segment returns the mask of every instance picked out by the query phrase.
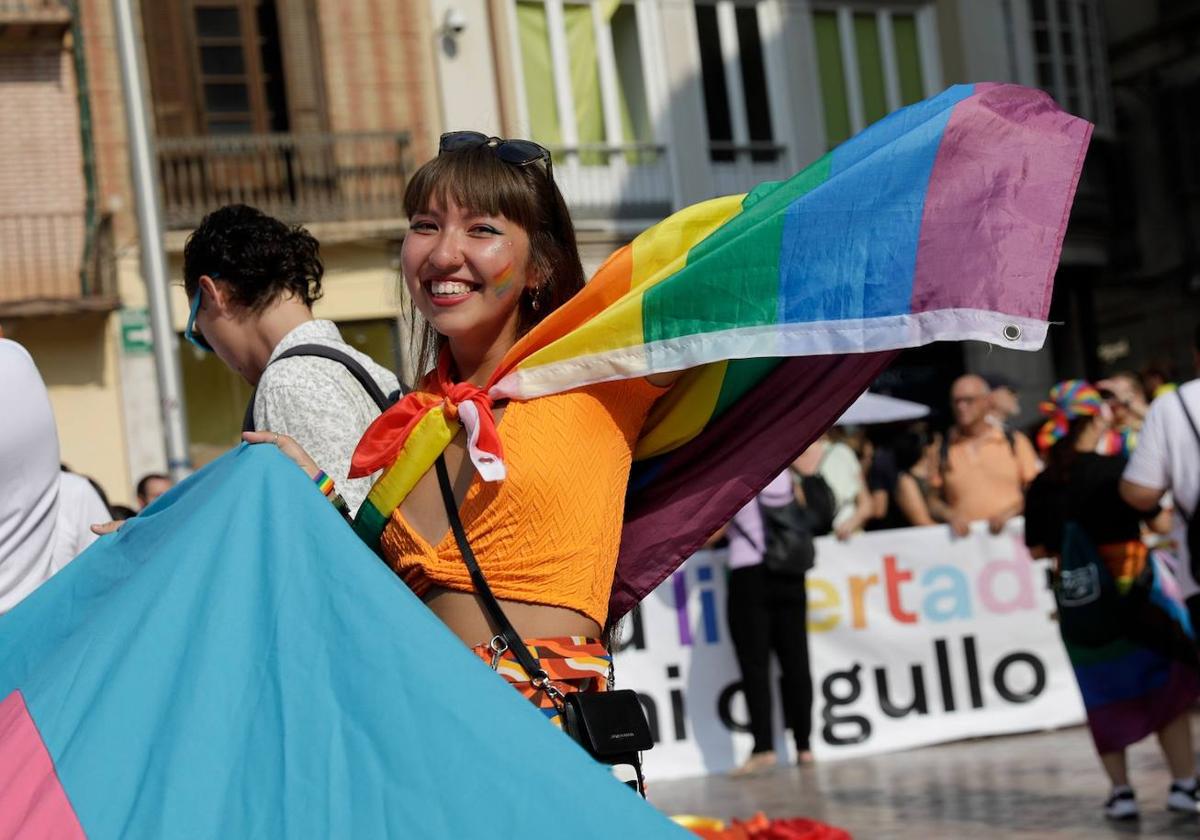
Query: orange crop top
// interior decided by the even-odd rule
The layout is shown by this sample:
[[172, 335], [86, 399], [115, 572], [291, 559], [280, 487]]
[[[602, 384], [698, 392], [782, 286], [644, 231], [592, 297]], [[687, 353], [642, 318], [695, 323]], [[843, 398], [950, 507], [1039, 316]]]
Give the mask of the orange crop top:
[[[460, 510], [467, 537], [492, 590], [498, 598], [573, 609], [604, 626], [621, 538], [625, 497], [635, 444], [653, 401], [665, 391], [642, 379], [603, 383], [564, 393], [509, 403], [498, 427], [505, 454], [507, 478], [500, 482], [483, 482], [476, 474]], [[411, 529], [397, 506], [385, 528], [380, 542], [384, 558], [420, 598], [434, 586], [461, 592], [473, 592], [470, 576], [451, 532], [433, 547]]]

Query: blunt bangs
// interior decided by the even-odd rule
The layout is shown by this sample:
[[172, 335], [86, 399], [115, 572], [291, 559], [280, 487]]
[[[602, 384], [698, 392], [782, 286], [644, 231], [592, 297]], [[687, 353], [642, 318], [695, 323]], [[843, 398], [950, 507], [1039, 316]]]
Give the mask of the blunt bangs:
[[541, 164], [536, 163], [521, 167], [504, 162], [485, 146], [444, 153], [426, 163], [414, 175], [405, 190], [404, 207], [407, 217], [426, 211], [434, 204], [443, 206], [452, 201], [470, 212], [482, 215], [502, 215], [531, 233], [548, 227], [549, 219], [543, 209], [547, 203], [541, 194], [545, 188], [546, 174]]

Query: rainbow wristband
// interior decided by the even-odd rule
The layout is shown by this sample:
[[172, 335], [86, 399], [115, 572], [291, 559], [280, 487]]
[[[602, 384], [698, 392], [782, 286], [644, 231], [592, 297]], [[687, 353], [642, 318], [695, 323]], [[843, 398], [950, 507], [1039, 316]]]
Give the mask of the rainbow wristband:
[[319, 471], [312, 479], [324, 496], [329, 497], [334, 493], [335, 487], [334, 481], [323, 471]]

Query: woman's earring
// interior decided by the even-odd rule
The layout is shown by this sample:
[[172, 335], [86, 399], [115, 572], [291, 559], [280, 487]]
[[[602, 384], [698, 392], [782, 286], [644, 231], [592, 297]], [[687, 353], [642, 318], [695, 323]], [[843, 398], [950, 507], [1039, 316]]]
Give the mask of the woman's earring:
[[539, 286], [535, 287], [531, 295], [532, 300], [531, 303], [531, 308], [535, 311], [539, 311], [541, 307], [541, 300], [540, 302], [542, 287]]

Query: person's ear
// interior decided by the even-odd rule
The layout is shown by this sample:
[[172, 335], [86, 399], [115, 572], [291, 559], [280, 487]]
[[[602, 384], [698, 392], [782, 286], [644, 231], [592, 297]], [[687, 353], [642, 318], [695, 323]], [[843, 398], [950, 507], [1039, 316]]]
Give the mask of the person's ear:
[[210, 302], [217, 313], [225, 314], [229, 306], [229, 294], [223, 284], [217, 282], [209, 275], [201, 275], [198, 281], [200, 290], [204, 297], [202, 305], [206, 302]]

